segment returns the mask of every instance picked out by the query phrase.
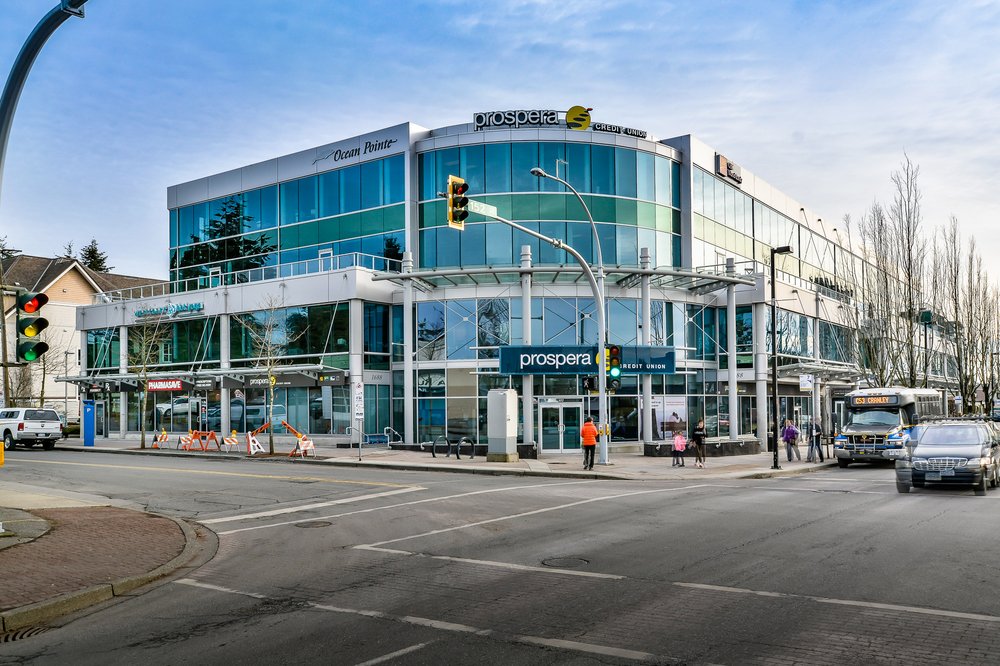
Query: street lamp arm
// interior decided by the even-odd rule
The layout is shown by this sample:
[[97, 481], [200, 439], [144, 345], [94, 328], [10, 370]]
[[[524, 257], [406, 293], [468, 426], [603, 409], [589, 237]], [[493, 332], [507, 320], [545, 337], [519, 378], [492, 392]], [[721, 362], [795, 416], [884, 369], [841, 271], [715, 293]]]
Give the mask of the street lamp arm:
[[556, 176], [549, 174], [539, 167], [535, 167], [530, 170], [531, 174], [541, 178], [547, 178], [555, 181], [561, 184], [574, 194], [579, 201], [591, 225], [594, 238], [596, 253], [596, 258], [599, 274], [603, 275], [604, 271], [603, 259], [600, 241], [595, 223], [588, 207], [579, 192], [565, 180]]

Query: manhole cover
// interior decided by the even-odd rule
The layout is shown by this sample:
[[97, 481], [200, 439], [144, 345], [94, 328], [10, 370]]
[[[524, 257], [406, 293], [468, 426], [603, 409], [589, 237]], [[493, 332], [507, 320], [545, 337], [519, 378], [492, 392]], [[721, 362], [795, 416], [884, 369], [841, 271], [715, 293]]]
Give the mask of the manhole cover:
[[333, 524], [329, 521], [323, 521], [310, 521], [295, 523], [294, 527], [305, 528], [316, 528], [327, 527]]
[[542, 565], [557, 568], [577, 568], [589, 564], [589, 560], [580, 558], [566, 557], [561, 558], [551, 558], [542, 561]]

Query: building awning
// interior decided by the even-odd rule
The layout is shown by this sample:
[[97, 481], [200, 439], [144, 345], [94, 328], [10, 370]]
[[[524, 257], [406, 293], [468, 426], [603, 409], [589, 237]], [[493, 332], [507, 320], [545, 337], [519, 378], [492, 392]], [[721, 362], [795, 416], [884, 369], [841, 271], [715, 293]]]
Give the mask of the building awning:
[[868, 375], [854, 364], [846, 364], [826, 363], [811, 361], [780, 365], [778, 371], [778, 377], [790, 377], [802, 375], [811, 375], [823, 382], [855, 383], [864, 379]]

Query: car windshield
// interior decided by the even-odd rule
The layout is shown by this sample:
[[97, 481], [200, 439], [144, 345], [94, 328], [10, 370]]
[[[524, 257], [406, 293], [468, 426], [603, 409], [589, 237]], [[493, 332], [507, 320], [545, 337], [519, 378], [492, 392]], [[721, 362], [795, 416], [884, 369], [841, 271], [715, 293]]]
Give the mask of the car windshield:
[[52, 410], [26, 410], [25, 415], [25, 420], [42, 421], [60, 421], [58, 414]]
[[972, 444], [981, 444], [984, 440], [984, 433], [982, 428], [971, 425], [945, 425], [937, 427], [926, 427], [919, 436], [918, 444], [925, 445], [952, 446], [964, 446]]
[[878, 409], [876, 410], [862, 410], [850, 412], [847, 425], [851, 426], [866, 427], [889, 427], [898, 425], [901, 423], [898, 410], [886, 410]]

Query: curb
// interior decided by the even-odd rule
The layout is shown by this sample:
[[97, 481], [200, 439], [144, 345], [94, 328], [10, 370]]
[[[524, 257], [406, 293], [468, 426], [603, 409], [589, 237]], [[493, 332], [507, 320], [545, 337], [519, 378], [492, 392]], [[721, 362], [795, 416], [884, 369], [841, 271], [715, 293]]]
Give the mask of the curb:
[[138, 588], [166, 576], [187, 565], [194, 559], [200, 549], [197, 544], [198, 536], [195, 529], [182, 520], [160, 514], [148, 514], [170, 519], [179, 526], [186, 540], [182, 552], [168, 562], [146, 573], [120, 579], [107, 584], [96, 585], [82, 590], [66, 593], [53, 598], [6, 611], [0, 613], [0, 632], [7, 632], [51, 621], [63, 616], [118, 597], [126, 595]]
[[836, 467], [836, 462], [822, 463], [809, 467], [803, 467], [785, 470], [776, 470], [765, 472], [756, 472], [745, 476], [737, 477], [743, 479], [762, 479], [786, 476], [793, 476], [812, 473], [824, 469]]

